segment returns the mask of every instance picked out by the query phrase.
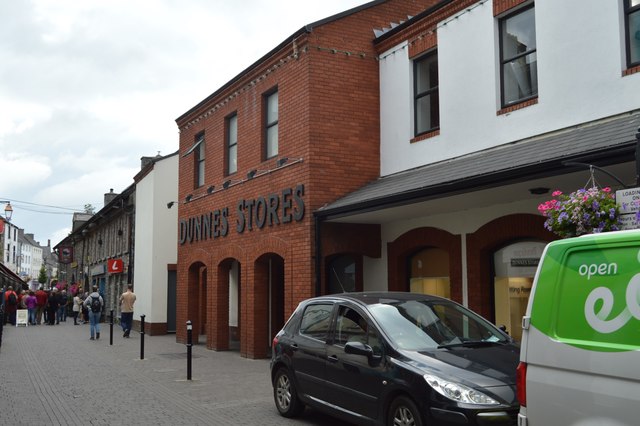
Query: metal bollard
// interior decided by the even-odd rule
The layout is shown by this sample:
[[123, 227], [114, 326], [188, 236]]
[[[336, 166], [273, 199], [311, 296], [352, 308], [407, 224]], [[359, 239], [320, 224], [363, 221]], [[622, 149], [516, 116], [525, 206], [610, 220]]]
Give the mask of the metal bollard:
[[187, 380], [191, 380], [192, 374], [192, 323], [189, 319], [186, 323], [187, 327]]
[[113, 329], [114, 321], [113, 316], [114, 312], [112, 308], [110, 311], [110, 345], [113, 345]]
[[145, 315], [141, 315], [141, 329], [140, 333], [141, 337], [140, 359], [143, 360], [144, 358], [144, 349], [145, 321]]
[[5, 318], [4, 304], [0, 304], [0, 348], [2, 345], [2, 337], [3, 329]]

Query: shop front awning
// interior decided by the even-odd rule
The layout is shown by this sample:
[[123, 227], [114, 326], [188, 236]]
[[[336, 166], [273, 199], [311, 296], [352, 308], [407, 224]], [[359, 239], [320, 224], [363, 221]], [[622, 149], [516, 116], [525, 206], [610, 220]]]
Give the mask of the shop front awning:
[[326, 220], [367, 212], [491, 188], [538, 178], [561, 175], [579, 170], [584, 170], [584, 166], [566, 163], [590, 164], [601, 167], [633, 161], [636, 147], [636, 134], [640, 125], [640, 110], [532, 137], [463, 156], [382, 177], [371, 183], [315, 211], [317, 217]]
[[7, 267], [4, 264], [0, 263], [0, 287], [7, 286], [11, 285], [14, 289], [21, 287], [24, 282], [21, 278]]

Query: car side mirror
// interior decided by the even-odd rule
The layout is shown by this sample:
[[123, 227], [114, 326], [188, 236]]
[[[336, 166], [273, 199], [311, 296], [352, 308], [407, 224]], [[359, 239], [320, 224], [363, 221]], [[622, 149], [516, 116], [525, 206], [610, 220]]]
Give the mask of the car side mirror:
[[345, 353], [350, 354], [362, 355], [369, 357], [373, 355], [373, 351], [371, 347], [361, 342], [347, 342], [345, 345]]

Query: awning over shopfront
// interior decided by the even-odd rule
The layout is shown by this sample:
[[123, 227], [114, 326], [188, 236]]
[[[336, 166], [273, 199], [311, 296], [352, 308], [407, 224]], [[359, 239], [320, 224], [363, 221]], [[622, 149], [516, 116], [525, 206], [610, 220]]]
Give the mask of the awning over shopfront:
[[4, 264], [0, 263], [0, 287], [11, 286], [15, 289], [20, 288], [24, 282], [21, 278], [7, 267]]
[[338, 218], [361, 212], [370, 211], [489, 188], [544, 177], [560, 175], [585, 168], [583, 166], [567, 165], [566, 162], [576, 162], [594, 165], [600, 167], [633, 161], [636, 147], [635, 135], [640, 125], [640, 110], [597, 121], [591, 122], [517, 141], [482, 151], [383, 177], [316, 211], [316, 216], [325, 219]]

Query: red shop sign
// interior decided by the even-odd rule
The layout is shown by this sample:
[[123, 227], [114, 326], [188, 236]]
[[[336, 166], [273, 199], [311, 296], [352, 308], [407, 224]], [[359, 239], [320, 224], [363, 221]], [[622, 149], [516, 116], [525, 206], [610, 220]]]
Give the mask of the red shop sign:
[[121, 259], [108, 259], [107, 262], [108, 273], [112, 274], [115, 273], [122, 273], [123, 271], [123, 260]]

